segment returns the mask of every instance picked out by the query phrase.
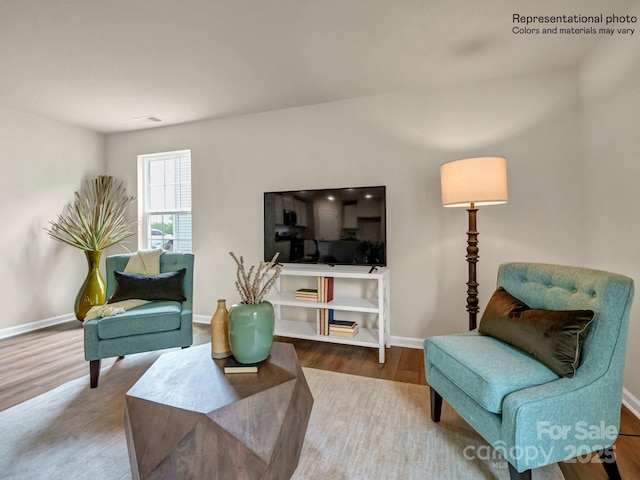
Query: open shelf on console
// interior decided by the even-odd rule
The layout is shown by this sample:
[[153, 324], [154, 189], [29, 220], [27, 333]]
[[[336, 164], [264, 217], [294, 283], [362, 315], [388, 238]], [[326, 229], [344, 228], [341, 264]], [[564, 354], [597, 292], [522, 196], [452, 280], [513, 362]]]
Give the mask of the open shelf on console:
[[[321, 266], [311, 267], [285, 266], [272, 291], [267, 299], [274, 305], [276, 314], [275, 334], [279, 336], [377, 348], [379, 352], [379, 363], [385, 363], [385, 348], [390, 346], [389, 268], [380, 268], [370, 273], [369, 268], [353, 267], [335, 267]], [[377, 316], [377, 325], [359, 325], [358, 333], [353, 337], [317, 334], [317, 322], [284, 318], [282, 307], [308, 309], [330, 309], [336, 312], [357, 312]], [[283, 287], [283, 277], [332, 277], [336, 280], [341, 278], [351, 282], [375, 282], [374, 288], [364, 289], [371, 293], [367, 296], [349, 295], [341, 291], [341, 284], [337, 280], [334, 284], [334, 298], [328, 302], [323, 302], [296, 300], [294, 290], [300, 286], [288, 287], [293, 291], [286, 291]], [[304, 286], [311, 281], [300, 278], [300, 285]]]

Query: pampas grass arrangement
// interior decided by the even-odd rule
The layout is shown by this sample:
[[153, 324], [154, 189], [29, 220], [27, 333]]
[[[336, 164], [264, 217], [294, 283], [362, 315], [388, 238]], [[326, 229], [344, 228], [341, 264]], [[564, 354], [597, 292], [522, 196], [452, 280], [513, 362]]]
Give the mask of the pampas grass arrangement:
[[241, 297], [242, 303], [247, 304], [256, 304], [261, 303], [281, 273], [282, 265], [275, 265], [275, 270], [272, 276], [268, 278], [268, 272], [272, 269], [279, 254], [276, 254], [272, 260], [268, 262], [261, 261], [256, 269], [252, 264], [247, 272], [242, 255], [238, 258], [233, 252], [229, 252], [230, 256], [233, 258], [237, 265], [237, 275], [235, 285]]
[[134, 234], [133, 228], [136, 223], [128, 223], [125, 219], [126, 208], [135, 201], [135, 197], [127, 196], [124, 184], [121, 180], [117, 180], [110, 176], [101, 175], [94, 178], [85, 180], [80, 190], [75, 192], [74, 201], [66, 206], [62, 214], [58, 215], [57, 221], [50, 221], [51, 227], [45, 229], [50, 237], [84, 251], [101, 251], [122, 241]]

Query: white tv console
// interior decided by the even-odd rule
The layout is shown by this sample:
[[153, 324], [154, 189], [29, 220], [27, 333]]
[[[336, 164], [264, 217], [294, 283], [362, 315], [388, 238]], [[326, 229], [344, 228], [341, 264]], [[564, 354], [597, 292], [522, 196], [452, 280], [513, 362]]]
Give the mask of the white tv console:
[[[266, 299], [275, 306], [275, 335], [286, 337], [379, 348], [379, 363], [385, 363], [385, 348], [390, 347], [390, 300], [389, 269], [380, 267], [370, 272], [370, 267], [309, 265], [285, 265], [270, 294]], [[355, 337], [318, 335], [316, 322], [283, 318], [282, 306], [308, 309], [333, 309], [337, 316], [341, 312], [359, 312], [377, 315], [377, 326], [365, 328], [361, 325]], [[334, 299], [326, 303], [295, 300], [295, 291], [300, 285], [295, 288], [283, 289], [283, 277], [321, 277], [334, 277]], [[375, 295], [352, 296], [341, 294], [340, 278], [360, 282], [376, 282], [369, 290]]]

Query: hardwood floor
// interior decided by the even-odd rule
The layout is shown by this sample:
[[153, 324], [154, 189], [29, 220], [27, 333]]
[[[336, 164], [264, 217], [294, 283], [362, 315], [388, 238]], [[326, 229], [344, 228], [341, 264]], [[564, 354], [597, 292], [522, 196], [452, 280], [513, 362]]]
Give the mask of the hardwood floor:
[[[0, 411], [34, 397], [74, 379], [87, 375], [89, 370], [88, 363], [84, 360], [82, 327], [79, 322], [68, 322], [6, 339], [0, 340]], [[375, 349], [292, 339], [276, 338], [294, 345], [301, 364], [306, 367], [403, 382], [426, 385], [422, 350], [394, 347], [388, 349], [385, 364], [378, 364], [378, 353]], [[640, 437], [621, 435], [614, 444], [622, 479], [640, 479]], [[577, 458], [574, 462], [559, 464], [567, 480], [607, 479], [604, 469], [597, 458]], [[621, 433], [640, 434], [640, 420], [623, 407], [621, 419]], [[194, 344], [209, 343], [209, 325], [194, 324]], [[103, 360], [102, 367], [109, 366], [116, 358]], [[445, 403], [444, 408], [451, 408]]]

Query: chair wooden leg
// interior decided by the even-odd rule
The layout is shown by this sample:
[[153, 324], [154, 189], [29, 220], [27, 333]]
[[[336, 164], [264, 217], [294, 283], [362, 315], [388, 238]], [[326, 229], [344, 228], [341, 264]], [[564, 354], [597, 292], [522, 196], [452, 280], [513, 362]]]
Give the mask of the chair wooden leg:
[[523, 471], [524, 472], [519, 472], [513, 467], [511, 463], [508, 463], [509, 472], [511, 480], [531, 480], [532, 478], [532, 471], [531, 469]]
[[90, 388], [97, 388], [98, 384], [99, 377], [101, 365], [101, 360], [100, 359], [96, 360], [90, 360]]
[[436, 423], [440, 421], [441, 417], [442, 404], [443, 400], [439, 393], [432, 387], [430, 387], [430, 393], [431, 417], [432, 421], [436, 422]]
[[613, 447], [608, 447], [598, 452], [599, 457], [608, 476], [610, 480], [621, 480], [621, 476], [618, 468], [615, 453]]

